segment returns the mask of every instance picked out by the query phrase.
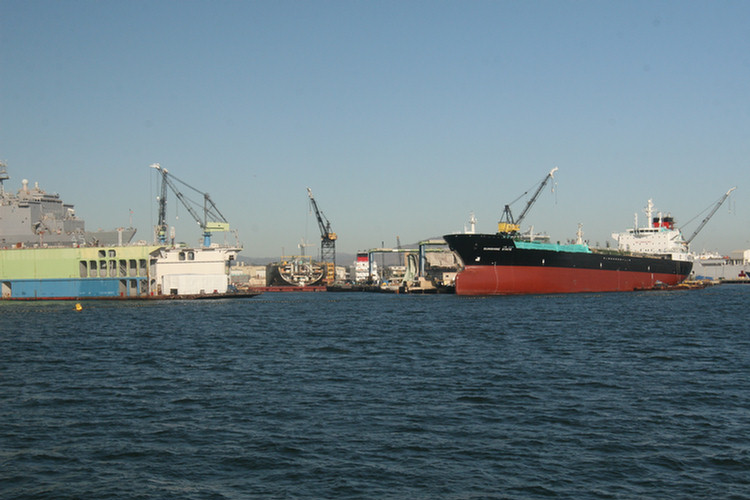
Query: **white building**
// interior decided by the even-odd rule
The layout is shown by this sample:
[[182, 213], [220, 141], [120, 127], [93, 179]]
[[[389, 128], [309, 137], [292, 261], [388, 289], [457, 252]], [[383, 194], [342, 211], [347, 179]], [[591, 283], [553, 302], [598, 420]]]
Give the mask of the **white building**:
[[229, 285], [229, 274], [230, 262], [234, 261], [240, 249], [232, 247], [214, 245], [210, 247], [176, 247], [160, 249], [158, 257], [152, 260], [153, 267], [151, 288], [158, 295], [184, 295], [226, 293]]

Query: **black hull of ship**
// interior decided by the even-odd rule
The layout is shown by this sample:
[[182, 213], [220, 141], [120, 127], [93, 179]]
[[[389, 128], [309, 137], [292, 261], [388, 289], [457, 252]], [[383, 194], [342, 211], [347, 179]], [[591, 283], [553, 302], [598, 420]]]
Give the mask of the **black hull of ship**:
[[[621, 252], [592, 250], [587, 252], [565, 250], [567, 246], [541, 245], [537, 248], [518, 248], [513, 239], [501, 234], [455, 234], [444, 236], [449, 246], [463, 261], [464, 267], [456, 276], [456, 293], [460, 295], [488, 295], [598, 292], [646, 290], [678, 284], [690, 274], [692, 262], [673, 260], [668, 256], [648, 256], [627, 254]], [[533, 243], [520, 246], [533, 247]]]

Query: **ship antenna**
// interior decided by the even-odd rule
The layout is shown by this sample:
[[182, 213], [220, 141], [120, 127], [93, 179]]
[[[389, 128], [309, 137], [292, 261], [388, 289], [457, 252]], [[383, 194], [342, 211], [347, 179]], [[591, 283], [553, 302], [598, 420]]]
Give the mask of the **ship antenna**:
[[7, 166], [5, 162], [0, 160], [0, 195], [4, 195], [4, 181], [10, 179], [9, 175], [7, 173]]

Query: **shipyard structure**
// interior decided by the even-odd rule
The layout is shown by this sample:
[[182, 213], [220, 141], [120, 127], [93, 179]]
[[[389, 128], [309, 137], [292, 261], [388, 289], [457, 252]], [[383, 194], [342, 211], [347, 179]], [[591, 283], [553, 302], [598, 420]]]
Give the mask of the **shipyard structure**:
[[707, 253], [702, 253], [695, 256], [691, 278], [695, 280], [710, 280], [716, 282], [734, 282], [741, 283], [750, 282], [750, 250], [737, 250], [729, 253], [729, 255], [722, 255], [715, 252]]
[[[4, 182], [10, 179], [5, 163], [0, 165], [0, 296], [6, 300], [74, 299], [131, 299], [223, 296], [230, 292], [229, 281], [230, 267], [240, 250], [239, 246], [225, 246], [213, 244], [191, 247], [162, 240], [149, 244], [144, 242], [132, 243], [135, 228], [121, 228], [110, 231], [87, 232], [84, 221], [76, 216], [73, 205], [64, 203], [57, 194], [47, 193], [36, 185], [31, 189], [25, 179], [17, 193], [6, 192]], [[212, 225], [203, 220], [204, 237], [217, 228], [228, 229], [228, 224]], [[166, 196], [163, 191], [159, 206], [166, 207]], [[160, 229], [164, 230], [164, 219], [160, 219]], [[164, 170], [162, 180], [169, 183]]]

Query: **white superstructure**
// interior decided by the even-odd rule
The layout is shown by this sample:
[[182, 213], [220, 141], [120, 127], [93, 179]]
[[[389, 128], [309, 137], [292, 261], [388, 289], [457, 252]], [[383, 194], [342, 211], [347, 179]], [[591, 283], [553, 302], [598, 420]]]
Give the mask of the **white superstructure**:
[[618, 242], [618, 250], [638, 253], [671, 255], [674, 260], [688, 260], [688, 246], [681, 232], [674, 224], [674, 220], [671, 216], [660, 213], [654, 217], [654, 202], [649, 198], [645, 211], [649, 225], [642, 227], [638, 227], [638, 218], [636, 213], [634, 227], [620, 233], [612, 233], [612, 238]]
[[371, 262], [369, 254], [365, 252], [358, 252], [356, 258], [351, 274], [352, 280], [356, 283], [366, 283], [370, 282], [375, 283], [379, 282], [380, 278], [379, 276], [377, 262], [373, 260]]

